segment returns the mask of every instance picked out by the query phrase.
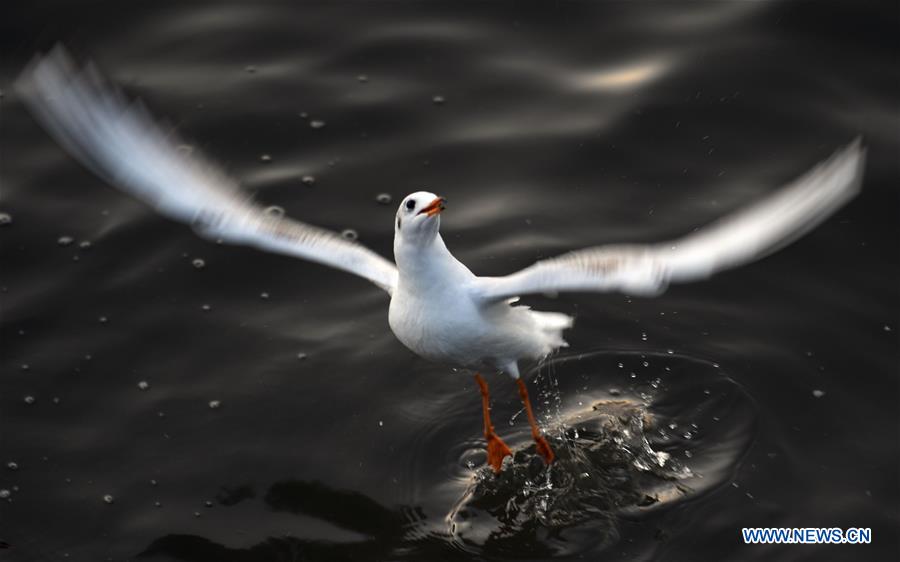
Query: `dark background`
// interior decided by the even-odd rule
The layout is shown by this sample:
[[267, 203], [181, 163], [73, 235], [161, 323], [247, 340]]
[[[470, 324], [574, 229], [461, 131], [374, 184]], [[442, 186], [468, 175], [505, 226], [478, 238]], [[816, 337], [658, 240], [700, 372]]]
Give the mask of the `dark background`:
[[[559, 397], [565, 414], [584, 397], [600, 398], [621, 374], [577, 360], [578, 353], [602, 351], [612, 358], [677, 351], [679, 377], [653, 363], [640, 376], [664, 379], [650, 409], [677, 409], [696, 365], [711, 363], [751, 408], [726, 420], [736, 432], [706, 432], [704, 461], [724, 469], [716, 485], [636, 518], [613, 511], [603, 536], [584, 532], [562, 540], [583, 559], [890, 560], [898, 557], [898, 292], [898, 8], [893, 2], [567, 2], [425, 3], [377, 1], [312, 3], [82, 2], [5, 3], [0, 22], [0, 210], [13, 218], [0, 232], [0, 485], [12, 494], [0, 503], [0, 560], [124, 560], [140, 555], [159, 560], [250, 560], [546, 558], [553, 554], [539, 528], [476, 529], [484, 535], [503, 532], [512, 543], [452, 539], [445, 517], [477, 473], [462, 462], [480, 442], [479, 396], [469, 376], [416, 359], [389, 333], [385, 293], [352, 276], [288, 258], [205, 242], [98, 181], [61, 151], [29, 116], [11, 86], [33, 54], [61, 41], [102, 68], [267, 203], [281, 205], [293, 217], [334, 229], [352, 228], [376, 251], [390, 256], [394, 207], [375, 204], [376, 193], [403, 194], [425, 188], [450, 198], [441, 227], [450, 249], [478, 274], [505, 274], [546, 256], [598, 243], [655, 241], [682, 234], [777, 188], [861, 134], [870, 151], [862, 195], [825, 224], [777, 255], [703, 283], [675, 287], [658, 299], [629, 299], [619, 295], [566, 295], [529, 303], [578, 317], [558, 372], [559, 394], [538, 380], [543, 395]], [[741, 526], [872, 527], [873, 544], [865, 546], [743, 546]], [[495, 420], [515, 448], [528, 445], [527, 429], [506, 423], [519, 409], [510, 381], [493, 376]], [[743, 444], [721, 452], [715, 434]], [[691, 411], [668, 413], [690, 424]]]

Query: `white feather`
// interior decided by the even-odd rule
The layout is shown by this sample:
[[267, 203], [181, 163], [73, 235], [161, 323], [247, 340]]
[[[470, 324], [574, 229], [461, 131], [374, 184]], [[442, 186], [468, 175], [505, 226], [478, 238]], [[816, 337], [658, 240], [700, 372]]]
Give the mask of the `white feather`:
[[114, 88], [106, 84], [94, 67], [79, 69], [61, 46], [44, 56], [37, 58], [23, 73], [16, 85], [34, 114], [61, 145], [85, 165], [112, 184], [142, 200], [167, 217], [190, 224], [202, 235], [233, 243], [244, 244], [325, 264], [366, 278], [391, 294], [396, 285], [397, 270], [394, 264], [357, 243], [345, 239], [336, 233], [304, 223], [267, 214], [240, 191], [236, 183], [213, 165], [198, 156], [178, 149], [183, 145], [172, 132], [163, 132], [140, 103], [130, 103]]
[[481, 300], [496, 301], [524, 294], [564, 291], [622, 291], [634, 294], [651, 295], [661, 293], [670, 282], [686, 282], [704, 279], [721, 270], [735, 267], [761, 258], [792, 242], [830, 216], [859, 192], [866, 153], [858, 139], [787, 186], [757, 203], [678, 240], [654, 245], [611, 245], [588, 248], [538, 262], [527, 268], [505, 277], [479, 278], [475, 291]]

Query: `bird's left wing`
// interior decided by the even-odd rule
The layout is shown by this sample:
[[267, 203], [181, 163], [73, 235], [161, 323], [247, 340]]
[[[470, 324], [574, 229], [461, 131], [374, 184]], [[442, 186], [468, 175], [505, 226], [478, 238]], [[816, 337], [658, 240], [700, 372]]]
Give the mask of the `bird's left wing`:
[[190, 224], [203, 236], [238, 244], [244, 244], [317, 262], [359, 275], [391, 293], [397, 282], [397, 269], [394, 264], [363, 246], [328, 230], [267, 213], [241, 192], [235, 181], [180, 143], [175, 135], [163, 131], [139, 102], [128, 102], [121, 93], [107, 83], [94, 67], [79, 68], [61, 46], [32, 62], [17, 81], [16, 87], [33, 113], [59, 143], [81, 162], [107, 181], [150, 205], [165, 216]]
[[542, 261], [509, 276], [477, 278], [473, 287], [476, 297], [488, 302], [534, 293], [553, 293], [561, 291], [620, 291], [636, 295], [653, 295], [664, 291], [670, 282], [685, 282], [704, 279], [718, 271], [738, 266], [763, 257], [792, 242], [823, 221], [858, 193], [861, 183], [866, 152], [858, 139], [793, 182], [753, 205], [675, 241], [649, 245], [609, 245], [584, 249]]

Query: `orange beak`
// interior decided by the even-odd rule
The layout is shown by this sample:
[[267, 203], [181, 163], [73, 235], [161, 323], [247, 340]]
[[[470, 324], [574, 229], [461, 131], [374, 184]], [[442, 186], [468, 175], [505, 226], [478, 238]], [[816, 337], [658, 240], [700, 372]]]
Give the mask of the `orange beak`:
[[429, 218], [441, 213], [445, 207], [445, 198], [441, 197], [438, 197], [429, 204], [420, 210], [419, 214], [426, 214]]

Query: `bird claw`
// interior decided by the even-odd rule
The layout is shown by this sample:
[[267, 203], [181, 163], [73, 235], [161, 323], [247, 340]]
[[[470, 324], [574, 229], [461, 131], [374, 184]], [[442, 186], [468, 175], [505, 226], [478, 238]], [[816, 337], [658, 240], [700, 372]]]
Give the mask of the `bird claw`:
[[547, 441], [541, 434], [533, 435], [536, 446], [536, 451], [544, 460], [547, 465], [551, 464], [555, 458], [555, 454]]
[[487, 445], [488, 463], [493, 469], [496, 475], [500, 473], [503, 461], [506, 456], [510, 456], [512, 453], [507, 444], [494, 433], [490, 433], [485, 436], [487, 440]]

